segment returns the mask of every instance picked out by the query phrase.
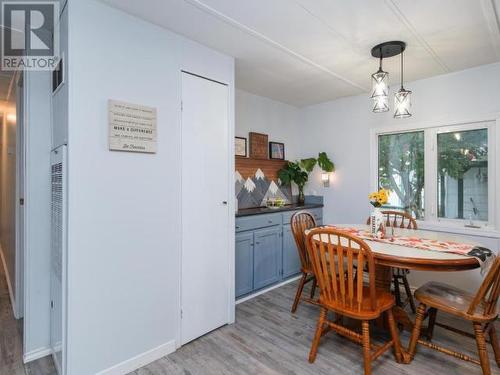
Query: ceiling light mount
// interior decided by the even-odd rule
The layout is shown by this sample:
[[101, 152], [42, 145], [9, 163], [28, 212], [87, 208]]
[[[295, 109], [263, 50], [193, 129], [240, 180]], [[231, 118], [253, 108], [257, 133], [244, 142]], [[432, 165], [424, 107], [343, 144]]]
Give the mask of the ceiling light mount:
[[406, 48], [406, 43], [402, 41], [388, 41], [390, 42], [385, 42], [377, 45], [373, 47], [371, 51], [371, 55], [376, 58], [387, 58], [396, 56], [402, 53]]

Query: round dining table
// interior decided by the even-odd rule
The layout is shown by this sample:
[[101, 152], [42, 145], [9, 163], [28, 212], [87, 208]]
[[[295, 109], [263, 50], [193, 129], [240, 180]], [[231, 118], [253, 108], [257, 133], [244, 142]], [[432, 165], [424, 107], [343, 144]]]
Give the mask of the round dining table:
[[[453, 272], [469, 270], [479, 268], [480, 264], [477, 258], [448, 252], [423, 249], [392, 243], [366, 239], [362, 238], [370, 247], [374, 258], [376, 287], [390, 292], [392, 280], [392, 268], [400, 268], [412, 270], [444, 272]], [[444, 232], [395, 228], [393, 234], [391, 228], [387, 228], [387, 237], [396, 236], [413, 237], [447, 242], [448, 241], [473, 245], [480, 245], [461, 236]], [[413, 322], [406, 311], [399, 306], [395, 306], [393, 310], [395, 321], [405, 329], [411, 331], [413, 327]], [[370, 226], [361, 224], [334, 224], [335, 228], [339, 230], [343, 228], [354, 228], [370, 232]], [[404, 351], [405, 364], [412, 360]], [[386, 321], [380, 320], [377, 324], [384, 326]]]
[[[392, 268], [399, 268], [412, 270], [446, 272], [452, 272], [469, 270], [479, 268], [480, 264], [477, 258], [469, 256], [441, 251], [436, 251], [423, 249], [385, 242], [363, 239], [370, 247], [374, 258], [376, 269], [376, 287], [390, 292], [392, 280]], [[480, 245], [461, 236], [444, 232], [421, 230], [394, 228], [394, 236], [414, 237], [440, 241], [448, 241], [471, 244], [480, 246]], [[395, 318], [404, 328], [411, 329], [413, 324], [408, 315], [402, 308], [395, 308]], [[369, 225], [357, 224], [335, 224], [336, 229], [347, 228], [354, 228], [362, 230], [370, 231]], [[391, 228], [387, 228], [387, 232], [386, 237], [392, 237]]]
[[[479, 268], [480, 264], [477, 258], [469, 256], [441, 251], [436, 251], [423, 249], [385, 242], [363, 239], [370, 247], [374, 258], [376, 270], [376, 287], [390, 292], [392, 280], [392, 268], [399, 268], [412, 270], [446, 272], [452, 272], [469, 270]], [[394, 228], [394, 236], [414, 237], [440, 241], [450, 241], [475, 245], [480, 245], [461, 236], [448, 233], [435, 231]], [[396, 306], [394, 313], [396, 321], [409, 331], [413, 328], [413, 323], [404, 309]], [[370, 231], [369, 225], [355, 224], [336, 224], [335, 227], [340, 230], [342, 227], [347, 228], [354, 228], [362, 230]], [[392, 237], [391, 228], [387, 228], [387, 237]]]

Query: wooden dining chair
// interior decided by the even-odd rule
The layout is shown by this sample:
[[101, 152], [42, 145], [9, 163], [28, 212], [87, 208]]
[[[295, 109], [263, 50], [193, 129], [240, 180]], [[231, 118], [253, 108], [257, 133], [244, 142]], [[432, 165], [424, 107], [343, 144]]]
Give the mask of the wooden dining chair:
[[[415, 314], [416, 310], [416, 306], [407, 277], [410, 272], [408, 269], [394, 268], [392, 270], [392, 275], [396, 300], [397, 305], [403, 308], [409, 303], [411, 309]], [[416, 221], [411, 215], [405, 212], [401, 211], [383, 210], [382, 213], [386, 218], [385, 223], [386, 227], [390, 227], [406, 229], [418, 229]], [[401, 283], [404, 286], [406, 295], [407, 297], [405, 301], [402, 301], [400, 287]], [[370, 225], [370, 217], [367, 220], [367, 225]]]
[[[497, 366], [500, 367], [500, 348], [495, 327], [495, 322], [498, 316], [497, 306], [500, 290], [500, 257], [496, 257], [487, 275], [483, 281], [477, 293], [473, 295], [447, 284], [435, 282], [429, 282], [415, 291], [415, 297], [420, 303], [417, 311], [415, 323], [409, 346], [409, 355], [413, 358], [416, 352], [417, 343], [427, 347], [452, 356], [459, 359], [475, 363], [481, 366], [484, 375], [490, 375], [491, 371], [486, 344], [486, 335], [488, 335], [493, 349]], [[458, 352], [442, 347], [431, 342], [433, 330], [435, 325], [463, 335], [475, 338], [479, 354], [479, 360]], [[471, 322], [474, 330], [474, 335], [456, 328], [436, 323], [436, 313], [440, 310]], [[426, 314], [429, 314], [428, 341], [420, 340], [421, 325]]]
[[302, 276], [299, 283], [293, 305], [292, 306], [291, 312], [295, 313], [299, 304], [304, 287], [307, 283], [312, 282], [310, 297], [312, 299], [314, 298], [317, 282], [314, 276], [307, 252], [305, 240], [305, 231], [317, 227], [316, 222], [313, 215], [306, 211], [300, 211], [293, 214], [291, 218], [291, 227], [301, 264], [301, 270]]
[[[393, 346], [396, 361], [401, 362], [403, 358], [399, 338], [392, 311], [395, 301], [393, 295], [383, 290], [375, 289], [375, 267], [374, 260], [370, 247], [362, 240], [346, 233], [332, 228], [318, 228], [310, 231], [306, 238], [307, 250], [314, 274], [318, 282], [320, 292], [319, 303], [321, 310], [309, 357], [309, 362], [314, 362], [316, 357], [320, 339], [325, 333], [332, 330], [363, 346], [364, 369], [365, 375], [371, 374], [371, 362]], [[371, 345], [370, 338], [369, 321], [378, 319], [383, 313], [387, 314], [388, 324], [392, 339], [381, 346]], [[343, 326], [341, 316], [361, 321], [362, 330], [361, 334]], [[368, 285], [364, 284], [363, 277], [355, 277], [355, 264], [358, 270], [367, 270], [368, 276]], [[337, 317], [336, 321], [330, 321], [327, 317], [328, 310], [335, 312]]]

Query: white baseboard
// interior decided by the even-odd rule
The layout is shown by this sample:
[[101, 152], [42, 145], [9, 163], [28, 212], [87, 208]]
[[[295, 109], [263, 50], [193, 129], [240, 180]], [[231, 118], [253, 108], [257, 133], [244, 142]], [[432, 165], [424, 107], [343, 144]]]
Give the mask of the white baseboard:
[[23, 361], [25, 364], [36, 360], [47, 356], [51, 355], [52, 351], [50, 347], [42, 347], [29, 352], [24, 354], [23, 357]]
[[173, 353], [176, 349], [175, 340], [172, 340], [168, 342], [159, 346], [148, 351], [126, 360], [107, 369], [101, 371], [96, 374], [98, 375], [124, 375], [134, 371], [169, 354]]
[[7, 282], [8, 289], [12, 308], [15, 319], [19, 319], [19, 317], [16, 308], [17, 305], [14, 297], [13, 290], [11, 283], [11, 281], [9, 271], [7, 266], [6, 263], [3, 251], [3, 249], [0, 245], [0, 256], [4, 270]]
[[295, 281], [299, 279], [300, 279], [301, 275], [298, 276], [294, 277], [293, 277], [282, 282], [265, 289], [259, 291], [253, 294], [244, 297], [236, 301], [236, 305], [237, 305], [244, 302], [275, 289], [287, 284]]

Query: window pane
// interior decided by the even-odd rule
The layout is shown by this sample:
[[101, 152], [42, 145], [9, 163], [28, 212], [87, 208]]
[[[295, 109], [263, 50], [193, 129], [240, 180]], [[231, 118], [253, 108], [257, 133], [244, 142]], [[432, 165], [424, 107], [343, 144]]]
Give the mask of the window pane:
[[418, 219], [423, 218], [424, 214], [424, 131], [384, 135], [379, 135], [379, 169], [378, 174], [379, 186], [391, 191], [388, 207], [404, 210], [410, 213]]
[[438, 152], [438, 216], [443, 218], [460, 219], [466, 219], [488, 221], [488, 133], [486, 129], [473, 130], [438, 134], [437, 140]]

